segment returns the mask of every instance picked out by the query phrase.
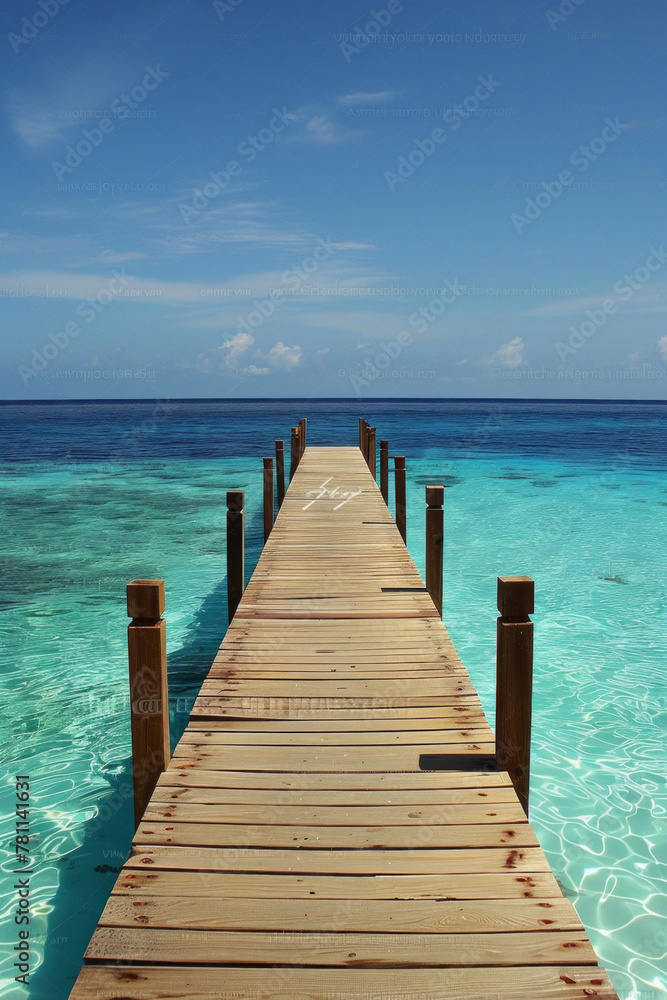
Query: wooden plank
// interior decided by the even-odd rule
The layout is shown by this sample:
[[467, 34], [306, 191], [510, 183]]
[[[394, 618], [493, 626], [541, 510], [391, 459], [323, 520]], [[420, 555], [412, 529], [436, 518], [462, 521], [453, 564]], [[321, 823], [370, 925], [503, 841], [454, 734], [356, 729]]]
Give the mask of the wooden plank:
[[481, 710], [463, 707], [442, 707], [438, 716], [415, 719], [374, 718], [372, 713], [358, 719], [280, 720], [253, 718], [239, 719], [211, 720], [207, 722], [197, 719], [188, 723], [187, 733], [201, 732], [286, 733], [361, 733], [375, 732], [379, 733], [455, 729], [476, 724], [486, 725], [486, 719]]
[[[496, 872], [442, 874], [431, 864], [428, 874], [310, 874], [301, 870], [271, 873], [261, 869], [252, 873], [241, 870], [230, 873], [224, 869], [225, 862], [211, 849], [158, 848], [130, 857], [112, 892], [136, 898], [163, 896], [199, 899], [213, 895], [220, 899], [240, 898], [317, 899], [433, 899], [437, 901], [508, 899], [527, 900], [531, 899], [548, 900], [558, 896], [560, 890], [552, 873], [547, 870], [519, 875], [508, 871]], [[146, 860], [153, 862], [149, 869], [142, 863]]]
[[283, 791], [294, 790], [300, 791], [328, 789], [351, 790], [377, 790], [387, 793], [396, 790], [474, 788], [485, 789], [499, 787], [512, 788], [510, 779], [506, 772], [431, 772], [427, 771], [383, 772], [309, 772], [291, 774], [287, 772], [227, 771], [201, 770], [193, 764], [182, 763], [177, 767], [173, 762], [158, 782], [158, 789], [166, 785], [185, 787], [276, 789]]
[[260, 968], [225, 968], [222, 974], [220, 968], [136, 965], [130, 968], [95, 966], [84, 968], [71, 996], [72, 1000], [172, 1000], [282, 1000], [288, 997], [292, 1000], [369, 1000], [373, 998], [392, 1000], [562, 1000], [580, 1000], [594, 995], [599, 1000], [619, 1000], [604, 970], [596, 966], [520, 966], [512, 968], [413, 969], [329, 969], [324, 976], [321, 970], [288, 968], [267, 970]]
[[583, 926], [572, 904], [562, 897], [536, 900], [512, 899], [454, 901], [438, 900], [311, 899], [306, 902], [296, 899], [264, 899], [260, 908], [255, 900], [220, 898], [212, 893], [194, 907], [191, 898], [182, 896], [154, 897], [147, 892], [139, 899], [125, 895], [115, 895], [110, 898], [99, 921], [101, 926], [199, 929], [214, 930], [269, 930], [452, 934], [491, 933], [540, 930], [583, 931]]
[[[228, 847], [215, 846], [215, 828], [201, 826], [202, 836], [208, 833], [208, 843], [171, 845], [174, 850], [178, 847], [190, 847], [189, 851], [179, 852], [174, 859], [182, 863], [193, 857], [192, 848], [198, 847], [200, 869], [248, 872], [282, 872], [314, 874], [467, 874], [514, 873], [518, 875], [549, 871], [547, 861], [539, 847], [498, 848], [493, 846], [455, 849], [437, 849], [421, 846], [408, 850], [369, 847], [365, 850], [301, 848], [293, 843], [293, 849], [259, 847], [246, 843]], [[126, 865], [147, 870], [166, 855], [155, 852], [157, 848], [170, 846], [154, 832], [150, 845], [136, 837], [133, 846], [133, 855]]]
[[316, 772], [321, 771], [389, 771], [408, 770], [418, 767], [418, 754], [438, 754], [454, 747], [459, 754], [480, 754], [492, 755], [495, 751], [495, 743], [476, 743], [464, 744], [457, 742], [447, 743], [443, 732], [441, 742], [419, 746], [375, 747], [345, 746], [330, 748], [306, 747], [257, 747], [241, 749], [237, 747], [211, 747], [201, 751], [184, 743], [179, 743], [175, 749], [172, 760], [177, 767], [189, 763], [204, 769], [222, 770], [227, 769]]
[[200, 804], [183, 801], [164, 803], [151, 800], [144, 815], [145, 823], [171, 821], [192, 824], [252, 824], [306, 827], [333, 826], [386, 828], [396, 826], [413, 828], [419, 823], [421, 838], [424, 827], [437, 825], [442, 826], [508, 824], [526, 823], [525, 813], [517, 801], [494, 803], [442, 803], [435, 805], [366, 805], [363, 792], [358, 798], [359, 804], [318, 806], [280, 802], [273, 805], [265, 803], [260, 811], [255, 804], [235, 804], [227, 801], [224, 810], [219, 808], [219, 803]]
[[595, 965], [596, 960], [591, 944], [583, 931], [522, 932], [486, 934], [409, 934], [297, 932], [282, 929], [279, 933], [157, 929], [137, 926], [129, 929], [121, 927], [98, 927], [85, 954], [86, 959], [109, 961], [153, 961], [162, 963], [233, 964], [283, 964], [301, 966], [461, 966], [568, 965], [574, 962]]
[[157, 811], [158, 805], [168, 806], [172, 803], [196, 803], [226, 806], [218, 812], [223, 820], [227, 818], [227, 806], [231, 804], [249, 804], [255, 809], [273, 806], [287, 807], [299, 805], [316, 806], [363, 806], [367, 816], [370, 809], [383, 808], [393, 805], [409, 807], [475, 803], [517, 803], [516, 796], [513, 789], [500, 787], [483, 790], [472, 788], [441, 790], [418, 789], [408, 790], [374, 790], [359, 792], [337, 789], [325, 790], [236, 789], [162, 785], [154, 794], [151, 801], [151, 809]]
[[308, 850], [345, 848], [370, 850], [409, 849], [418, 844], [420, 848], [460, 848], [469, 846], [481, 848], [512, 847], [506, 854], [506, 859], [521, 858], [522, 848], [535, 846], [538, 842], [532, 827], [526, 822], [483, 825], [479, 824], [439, 825], [413, 827], [345, 826], [293, 826], [210, 823], [180, 821], [174, 818], [159, 822], [146, 819], [140, 823], [133, 843], [137, 845], [168, 844], [188, 846], [209, 846], [287, 848]]
[[493, 743], [494, 737], [488, 725], [481, 728], [456, 728], [452, 726], [441, 729], [424, 731], [414, 730], [389, 732], [358, 731], [338, 733], [330, 731], [321, 734], [316, 732], [244, 732], [238, 729], [229, 732], [221, 731], [186, 730], [181, 739], [181, 746], [197, 747], [202, 750], [234, 746], [252, 746], [260, 748], [269, 746], [302, 747], [312, 746], [321, 747], [353, 746], [366, 748], [370, 746], [414, 746], [468, 742], [480, 742]]

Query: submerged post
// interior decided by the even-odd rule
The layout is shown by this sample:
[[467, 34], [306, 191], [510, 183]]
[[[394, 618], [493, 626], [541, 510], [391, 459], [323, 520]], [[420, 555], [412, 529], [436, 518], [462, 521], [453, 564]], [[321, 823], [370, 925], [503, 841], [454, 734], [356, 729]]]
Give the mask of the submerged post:
[[281, 507], [285, 493], [284, 455], [284, 442], [280, 440], [275, 441], [276, 457], [276, 480], [277, 502], [278, 510]]
[[300, 450], [299, 457], [303, 456], [306, 446], [307, 422], [307, 418], [300, 418], [298, 423], [300, 436]]
[[389, 490], [389, 465], [388, 444], [388, 440], [381, 440], [380, 445], [380, 488], [384, 501], [388, 506]]
[[395, 518], [397, 527], [404, 542], [406, 542], [406, 461], [405, 456], [395, 456], [394, 460], [395, 464]]
[[264, 542], [266, 542], [272, 530], [274, 519], [274, 494], [273, 471], [273, 462], [272, 458], [263, 458], [263, 509], [264, 531]]
[[227, 507], [227, 575], [228, 607], [228, 618], [230, 623], [236, 611], [244, 590], [244, 491], [227, 491], [226, 497]]
[[376, 478], [376, 427], [370, 427], [368, 431], [368, 455], [367, 460], [369, 469], [374, 479]]
[[496, 750], [500, 770], [506, 770], [509, 774], [520, 802], [528, 816], [530, 760], [533, 657], [533, 624], [528, 616], [534, 612], [534, 581], [529, 577], [498, 577], [498, 609], [501, 615], [497, 620]]
[[426, 587], [441, 618], [442, 617], [443, 601], [443, 565], [444, 533], [444, 514], [443, 510], [444, 496], [444, 485], [427, 485], [425, 489], [427, 506], [426, 515], [425, 548], [426, 572]]
[[290, 483], [299, 464], [300, 452], [300, 439], [299, 428], [295, 426], [291, 430], [291, 448], [290, 475], [289, 477]]
[[127, 613], [132, 620], [128, 627], [128, 649], [130, 692], [132, 755], [135, 828], [139, 825], [160, 774], [165, 770], [170, 758], [168, 693], [167, 681], [166, 625], [162, 617], [165, 607], [165, 593], [164, 580], [148, 580], [136, 579], [127, 584]]

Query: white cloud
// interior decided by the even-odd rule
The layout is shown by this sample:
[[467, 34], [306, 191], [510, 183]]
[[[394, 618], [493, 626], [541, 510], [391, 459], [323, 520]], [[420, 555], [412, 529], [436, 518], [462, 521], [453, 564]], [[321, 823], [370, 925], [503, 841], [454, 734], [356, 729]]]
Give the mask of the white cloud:
[[524, 362], [523, 351], [524, 347], [524, 343], [521, 337], [518, 336], [510, 341], [501, 345], [492, 355], [482, 359], [482, 363], [486, 365], [493, 365], [508, 368], [515, 368]]
[[662, 360], [667, 361], [667, 335], [659, 339], [657, 345], [660, 356]]
[[377, 92], [358, 92], [345, 95], [337, 98], [337, 103], [347, 106], [352, 105], [372, 103], [383, 103], [393, 100], [402, 95], [403, 91], [396, 91], [388, 90]]
[[231, 338], [223, 342], [219, 350], [228, 351], [224, 360], [225, 365], [231, 368], [238, 368], [237, 362], [248, 350], [254, 343], [254, 336], [243, 333], [237, 333]]
[[301, 346], [295, 345], [291, 347], [278, 340], [275, 345], [269, 350], [265, 358], [271, 367], [289, 371], [293, 368], [299, 365], [302, 354]]

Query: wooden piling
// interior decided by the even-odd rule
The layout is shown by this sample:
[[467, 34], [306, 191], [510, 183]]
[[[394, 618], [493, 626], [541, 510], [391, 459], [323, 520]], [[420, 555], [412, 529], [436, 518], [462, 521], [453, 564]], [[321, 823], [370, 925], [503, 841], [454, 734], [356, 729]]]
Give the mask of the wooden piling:
[[498, 577], [498, 608], [500, 615], [497, 621], [496, 751], [500, 770], [508, 772], [524, 810], [528, 816], [529, 794], [532, 689], [533, 657], [533, 624], [528, 616], [534, 612], [534, 581], [529, 577]]
[[299, 428], [295, 426], [291, 428], [291, 440], [290, 473], [289, 480], [291, 481], [298, 466], [300, 457], [300, 435]]
[[426, 574], [426, 587], [441, 618], [443, 607], [443, 561], [444, 539], [444, 485], [427, 485], [425, 489], [427, 506], [426, 515], [425, 546]]
[[276, 456], [276, 481], [277, 503], [279, 510], [284, 499], [285, 491], [284, 453], [284, 442], [281, 440], [276, 440], [275, 444]]
[[367, 461], [369, 469], [374, 479], [376, 478], [376, 427], [370, 427], [368, 433], [368, 456]]
[[396, 525], [404, 542], [406, 542], [406, 461], [405, 456], [395, 456], [394, 460], [395, 466], [395, 517]]
[[361, 417], [359, 417], [359, 447], [363, 455], [364, 452], [364, 442], [363, 438], [364, 432], [364, 419]]
[[389, 490], [389, 465], [388, 444], [388, 440], [381, 440], [380, 445], [380, 488], [384, 501], [388, 506]]
[[160, 774], [165, 770], [170, 758], [168, 692], [167, 681], [166, 625], [162, 617], [165, 607], [165, 593], [164, 580], [148, 580], [136, 579], [127, 584], [127, 613], [132, 620], [128, 627], [128, 648], [131, 718], [132, 760], [134, 792], [134, 816], [136, 828], [141, 820]]
[[244, 589], [244, 491], [227, 491], [226, 497], [227, 507], [227, 579], [228, 601], [228, 618], [231, 622], [242, 596]]
[[306, 446], [307, 422], [307, 418], [300, 418], [298, 423], [300, 436], [300, 453], [299, 457], [303, 456]]
[[263, 459], [263, 510], [264, 532], [264, 542], [266, 542], [272, 530], [274, 519], [274, 490], [273, 461], [271, 457]]

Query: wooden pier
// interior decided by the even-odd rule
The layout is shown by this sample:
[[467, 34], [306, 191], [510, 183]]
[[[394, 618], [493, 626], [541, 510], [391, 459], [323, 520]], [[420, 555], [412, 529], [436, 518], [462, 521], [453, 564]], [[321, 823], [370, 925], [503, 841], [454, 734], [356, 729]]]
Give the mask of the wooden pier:
[[[464, 763], [495, 755], [495, 741], [474, 689], [359, 448], [307, 447], [300, 459], [261, 556], [195, 704], [189, 724], [150, 799], [126, 862], [90, 943], [71, 1000], [469, 1000], [613, 1000], [616, 996], [572, 905], [562, 895], [506, 771], [469, 770]], [[455, 755], [463, 762], [454, 770], [420, 771], [419, 758], [423, 755]]]

